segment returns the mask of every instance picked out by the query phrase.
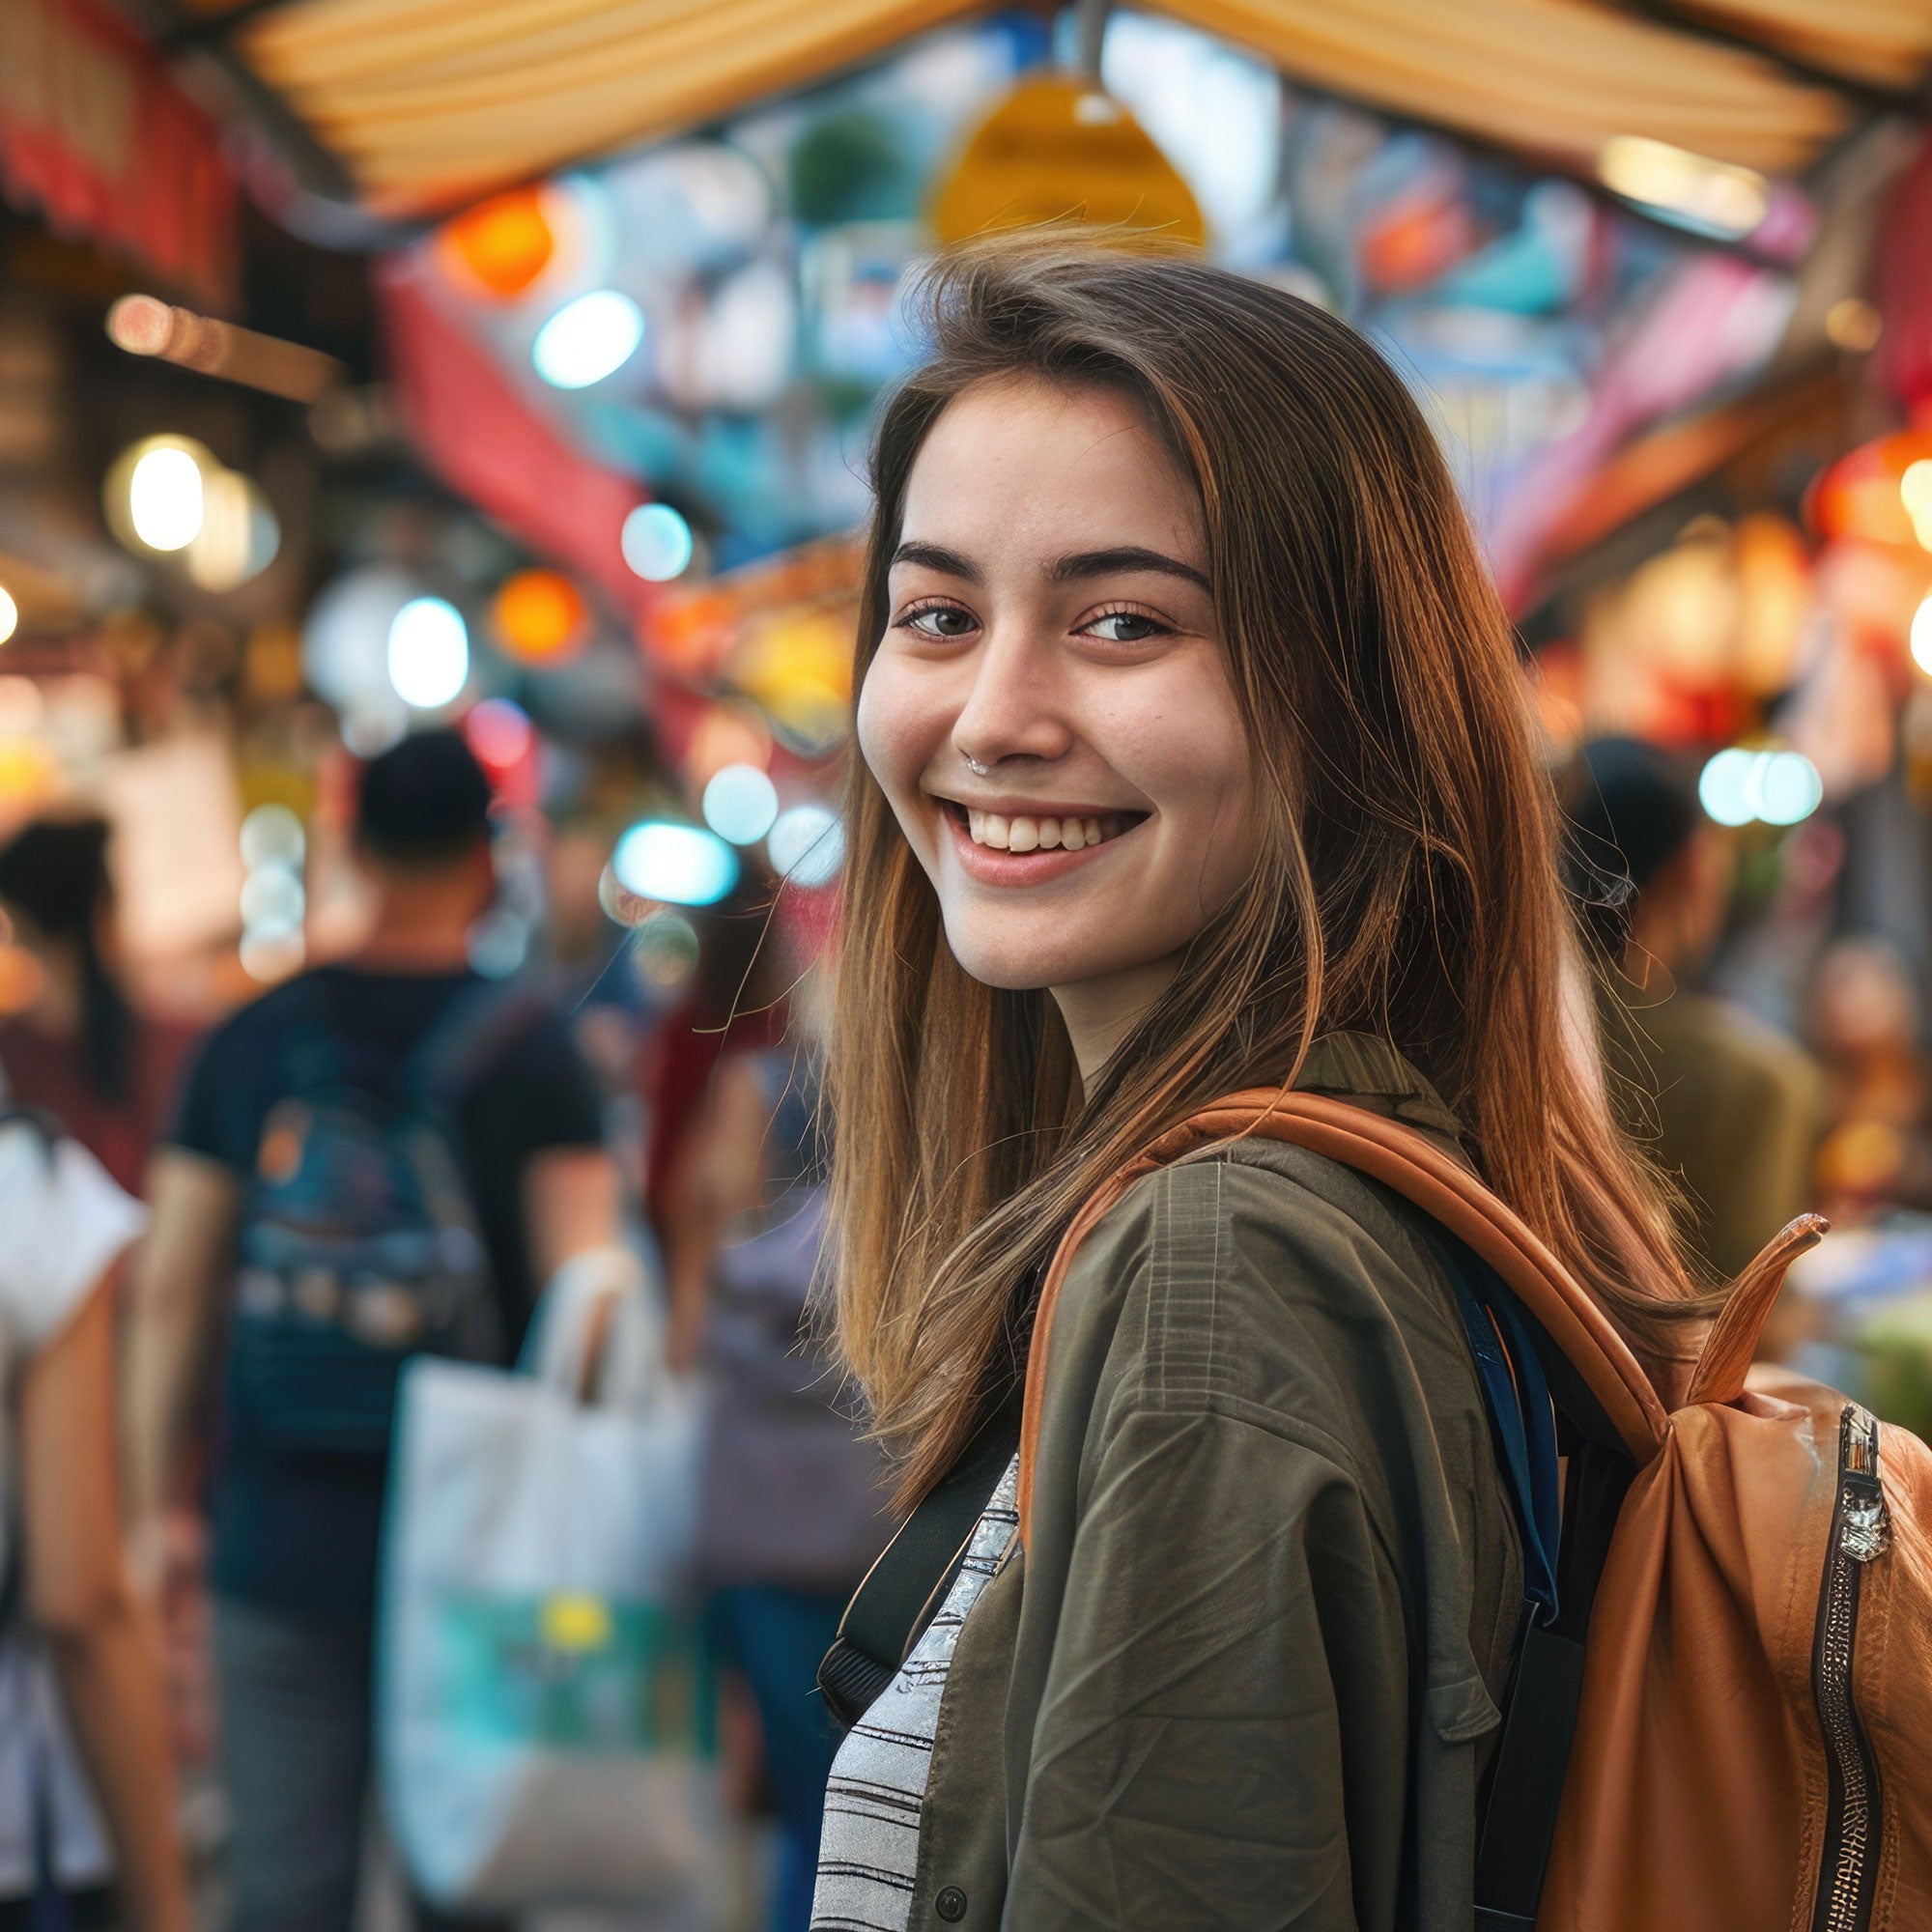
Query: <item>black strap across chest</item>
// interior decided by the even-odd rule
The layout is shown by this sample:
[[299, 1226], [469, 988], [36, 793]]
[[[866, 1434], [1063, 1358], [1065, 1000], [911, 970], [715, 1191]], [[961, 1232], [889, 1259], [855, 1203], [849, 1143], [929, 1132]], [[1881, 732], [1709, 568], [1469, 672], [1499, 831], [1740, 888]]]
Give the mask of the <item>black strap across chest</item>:
[[844, 1613], [836, 1640], [818, 1667], [818, 1687], [829, 1711], [840, 1727], [849, 1729], [891, 1682], [956, 1576], [967, 1545], [993, 1491], [1018, 1448], [1021, 1418], [1020, 1391], [1015, 1390], [983, 1423], [952, 1473], [923, 1499], [867, 1574]]

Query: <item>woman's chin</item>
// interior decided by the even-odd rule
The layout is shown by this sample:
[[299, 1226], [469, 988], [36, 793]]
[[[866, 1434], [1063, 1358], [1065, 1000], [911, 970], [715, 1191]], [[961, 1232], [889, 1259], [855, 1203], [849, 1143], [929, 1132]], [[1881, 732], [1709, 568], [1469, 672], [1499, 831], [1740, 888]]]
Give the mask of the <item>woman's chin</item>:
[[949, 927], [948, 941], [962, 969], [974, 980], [991, 988], [1013, 991], [1039, 990], [1091, 977], [1094, 969], [1089, 950], [1064, 944], [1042, 948], [1037, 934], [1005, 936], [982, 933], [954, 934]]

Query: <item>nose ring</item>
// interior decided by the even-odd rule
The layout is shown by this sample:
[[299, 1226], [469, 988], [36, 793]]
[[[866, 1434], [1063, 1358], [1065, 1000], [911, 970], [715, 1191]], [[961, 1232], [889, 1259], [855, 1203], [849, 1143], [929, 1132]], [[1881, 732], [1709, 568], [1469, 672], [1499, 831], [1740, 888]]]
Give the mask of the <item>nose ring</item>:
[[983, 778], [989, 775], [992, 769], [990, 765], [980, 763], [970, 755], [962, 753], [965, 764], [971, 773], [977, 777]]

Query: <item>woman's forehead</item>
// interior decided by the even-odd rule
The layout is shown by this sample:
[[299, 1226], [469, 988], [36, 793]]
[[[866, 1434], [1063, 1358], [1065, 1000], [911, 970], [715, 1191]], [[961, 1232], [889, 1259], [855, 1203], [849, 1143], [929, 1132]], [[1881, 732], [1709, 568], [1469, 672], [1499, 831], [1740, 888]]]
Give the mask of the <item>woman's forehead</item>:
[[938, 546], [994, 565], [1131, 546], [1146, 548], [1205, 568], [1206, 543], [1199, 495], [1137, 403], [1116, 389], [1065, 386], [1018, 376], [974, 385], [948, 405], [927, 434], [910, 473], [901, 519], [901, 541]]

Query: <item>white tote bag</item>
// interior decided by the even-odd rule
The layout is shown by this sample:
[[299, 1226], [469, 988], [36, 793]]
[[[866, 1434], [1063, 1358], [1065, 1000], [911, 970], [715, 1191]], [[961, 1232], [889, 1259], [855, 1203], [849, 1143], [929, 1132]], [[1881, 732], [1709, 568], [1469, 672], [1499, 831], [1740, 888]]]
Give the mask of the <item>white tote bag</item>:
[[[411, 1880], [431, 1902], [448, 1908], [509, 1909], [550, 1900], [633, 1901], [677, 1893], [695, 1881], [713, 1832], [709, 1727], [685, 1581], [694, 1538], [698, 1431], [695, 1392], [664, 1374], [657, 1328], [633, 1258], [612, 1252], [574, 1260], [547, 1291], [523, 1362], [514, 1374], [425, 1356], [409, 1366], [402, 1385], [385, 1531], [377, 1719], [384, 1804]], [[583, 1399], [587, 1358], [606, 1311], [595, 1401]]]

